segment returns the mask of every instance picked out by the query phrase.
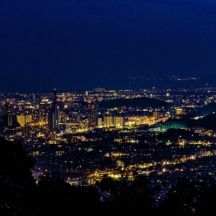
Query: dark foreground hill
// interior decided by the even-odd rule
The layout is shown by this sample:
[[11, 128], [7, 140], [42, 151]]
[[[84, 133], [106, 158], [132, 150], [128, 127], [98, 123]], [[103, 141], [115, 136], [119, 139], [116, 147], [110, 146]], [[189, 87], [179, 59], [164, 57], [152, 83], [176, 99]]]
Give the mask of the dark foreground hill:
[[210, 178], [203, 181], [194, 178], [194, 180], [184, 179], [180, 180], [178, 184], [169, 190], [164, 198], [161, 202], [156, 204], [154, 200], [157, 191], [162, 191], [161, 188], [154, 188], [150, 187], [150, 181], [145, 177], [137, 177], [134, 181], [130, 182], [125, 180], [119, 181], [115, 181], [109, 178], [105, 178], [94, 186], [79, 186], [75, 187], [65, 183], [61, 180], [45, 177], [40, 179], [37, 184], [32, 179], [30, 172], [33, 167], [32, 161], [20, 145], [0, 139], [0, 158], [1, 162], [0, 169], [0, 215], [5, 216], [50, 216], [59, 215], [63, 216], [92, 215], [98, 216], [107, 215], [139, 216], [143, 215], [154, 216], [166, 215], [185, 216], [192, 216], [197, 215], [202, 216], [215, 215], [216, 209], [216, 188], [215, 183]]
[[101, 102], [99, 106], [102, 108], [106, 108], [121, 107], [125, 106], [128, 107], [135, 107], [144, 108], [151, 107], [153, 108], [166, 107], [170, 106], [170, 104], [164, 101], [158, 99], [152, 98], [141, 97], [139, 98], [126, 99], [120, 98], [122, 99], [106, 100]]

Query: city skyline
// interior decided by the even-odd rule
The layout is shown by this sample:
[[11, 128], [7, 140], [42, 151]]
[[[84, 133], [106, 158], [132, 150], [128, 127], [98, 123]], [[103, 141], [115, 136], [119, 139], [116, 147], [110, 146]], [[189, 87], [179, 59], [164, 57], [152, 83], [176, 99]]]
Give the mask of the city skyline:
[[154, 216], [210, 216], [215, 214], [216, 180], [216, 72], [215, 54], [216, 46], [216, 0], [39, 0], [35, 1], [23, 0], [0, 0], [0, 215], [17, 216], [92, 215], [96, 216], [109, 215], [139, 216], [143, 215]]

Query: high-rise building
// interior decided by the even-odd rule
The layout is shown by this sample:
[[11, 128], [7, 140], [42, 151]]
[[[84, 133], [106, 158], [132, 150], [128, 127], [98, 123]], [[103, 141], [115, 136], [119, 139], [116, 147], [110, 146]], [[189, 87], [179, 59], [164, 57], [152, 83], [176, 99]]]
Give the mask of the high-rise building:
[[97, 121], [97, 125], [100, 129], [101, 128], [104, 126], [103, 119], [102, 117], [99, 117]]
[[123, 128], [125, 125], [124, 117], [116, 116], [115, 116], [113, 120], [114, 121], [113, 124], [114, 122], [114, 127], [119, 128]]
[[153, 112], [153, 116], [156, 121], [158, 121], [160, 117], [160, 114], [158, 110], [157, 110]]
[[27, 124], [31, 123], [33, 118], [32, 119], [32, 115], [28, 114], [27, 115], [21, 114], [23, 115], [17, 115], [17, 121], [20, 125], [22, 127], [26, 126]]
[[181, 107], [177, 107], [176, 109], [175, 107], [175, 115], [178, 116], [182, 115], [183, 113], [183, 109]]
[[59, 110], [57, 104], [57, 96], [56, 89], [54, 89], [53, 96], [53, 100], [50, 110], [48, 114], [48, 124], [50, 131], [54, 131], [58, 130], [59, 122], [58, 116]]
[[17, 120], [21, 127], [24, 127], [26, 124], [26, 120], [25, 115], [17, 115]]
[[11, 113], [7, 114], [4, 116], [4, 126], [7, 128], [14, 128], [20, 125], [19, 124], [17, 121], [16, 115], [10, 114]]
[[124, 128], [125, 124], [125, 120], [124, 117], [120, 116], [105, 116], [103, 120], [103, 118], [98, 118], [98, 127], [103, 127], [107, 128], [111, 127], [120, 128]]
[[86, 111], [88, 122], [88, 128], [95, 128], [97, 125], [98, 109], [96, 102], [88, 102], [86, 106]]
[[50, 104], [48, 100], [42, 100], [39, 105], [39, 118], [41, 122], [48, 123], [48, 115], [50, 111]]
[[12, 113], [9, 109], [9, 104], [8, 102], [3, 106], [5, 107], [1, 110], [0, 115], [0, 120], [1, 128], [14, 128], [19, 126], [19, 123], [17, 121], [16, 115]]
[[113, 116], [105, 116], [104, 119], [104, 127], [109, 128], [109, 127], [113, 127], [114, 125], [114, 121]]
[[33, 119], [33, 116], [30, 114], [28, 114], [25, 116], [26, 120], [26, 124], [28, 124], [32, 123]]
[[2, 110], [0, 110], [0, 133], [3, 132], [5, 124], [4, 123], [4, 114]]
[[153, 115], [154, 123], [157, 123], [160, 118], [160, 112], [157, 110], [153, 112]]

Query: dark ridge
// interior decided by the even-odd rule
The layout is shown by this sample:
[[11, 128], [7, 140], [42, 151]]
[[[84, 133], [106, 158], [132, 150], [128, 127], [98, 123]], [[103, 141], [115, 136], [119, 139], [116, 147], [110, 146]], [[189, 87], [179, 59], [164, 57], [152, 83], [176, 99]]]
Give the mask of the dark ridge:
[[197, 116], [206, 116], [215, 112], [216, 112], [216, 103], [211, 103], [207, 105], [202, 107], [198, 108], [195, 110], [191, 112], [186, 115], [185, 114], [185, 119], [189, 118], [193, 118]]
[[202, 128], [216, 130], [216, 114], [211, 114], [209, 115], [208, 115], [204, 117], [201, 119], [194, 121], [193, 122], [194, 125], [200, 127], [204, 127]]
[[180, 123], [183, 123], [189, 127], [200, 127], [206, 129], [212, 130], [216, 130], [216, 113], [212, 113], [212, 114], [207, 115], [204, 117], [197, 120], [195, 120], [188, 118], [187, 119], [185, 118], [177, 121]]
[[168, 106], [172, 105], [164, 101], [162, 101], [158, 99], [153, 98], [139, 97], [141, 98], [124, 99], [106, 100], [101, 102], [99, 106], [102, 108], [106, 108], [121, 107], [125, 106], [128, 107], [136, 107], [142, 108], [153, 107], [151, 108], [168, 107]]

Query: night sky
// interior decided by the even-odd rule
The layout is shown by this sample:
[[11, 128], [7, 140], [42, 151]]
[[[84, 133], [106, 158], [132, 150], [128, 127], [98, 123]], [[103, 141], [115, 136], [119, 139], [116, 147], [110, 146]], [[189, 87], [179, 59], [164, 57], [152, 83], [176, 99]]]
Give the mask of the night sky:
[[136, 78], [141, 86], [145, 88], [145, 77], [152, 75], [180, 74], [185, 75], [197, 75], [210, 80], [216, 80], [216, 0], [210, 0], [42, 0], [0, 0], [0, 90], [21, 91], [48, 91], [55, 87], [62, 90], [74, 90], [91, 89], [95, 87], [120, 88], [128, 88], [130, 78]]

